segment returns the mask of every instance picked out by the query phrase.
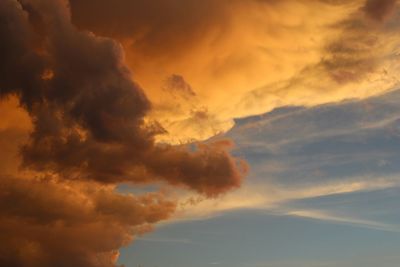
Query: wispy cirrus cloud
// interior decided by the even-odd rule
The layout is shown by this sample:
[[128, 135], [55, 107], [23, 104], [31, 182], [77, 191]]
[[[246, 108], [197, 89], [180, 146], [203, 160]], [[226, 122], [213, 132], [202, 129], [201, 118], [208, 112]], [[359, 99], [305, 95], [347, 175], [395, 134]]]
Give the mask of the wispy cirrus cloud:
[[[364, 100], [352, 100], [313, 107], [288, 107], [258, 116], [237, 120], [236, 125], [227, 135], [238, 144], [233, 152], [249, 160], [251, 170], [248, 182], [241, 188], [217, 200], [203, 200], [194, 198], [195, 206], [185, 211], [185, 205], [179, 208], [181, 218], [197, 219], [208, 218], [229, 211], [247, 209], [264, 210], [269, 213], [308, 217], [333, 223], [346, 223], [360, 227], [369, 227], [380, 230], [397, 231], [398, 225], [395, 219], [388, 219], [397, 212], [380, 201], [380, 196], [400, 186], [397, 163], [399, 142], [398, 125], [400, 114], [398, 106], [399, 90]], [[376, 198], [377, 208], [368, 209], [366, 205]], [[380, 210], [384, 216], [372, 216], [373, 210]], [[395, 200], [396, 192], [391, 192], [394, 198], [386, 200], [392, 204]], [[342, 211], [344, 201], [346, 209]]]

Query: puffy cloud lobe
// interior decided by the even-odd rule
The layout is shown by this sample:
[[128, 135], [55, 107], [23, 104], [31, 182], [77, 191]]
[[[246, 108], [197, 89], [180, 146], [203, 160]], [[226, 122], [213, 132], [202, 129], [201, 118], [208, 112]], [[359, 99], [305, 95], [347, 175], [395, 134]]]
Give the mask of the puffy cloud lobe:
[[118, 249], [131, 241], [134, 234], [140, 234], [149, 230], [152, 223], [168, 218], [176, 208], [174, 202], [168, 201], [161, 195], [155, 193], [136, 197], [132, 195], [123, 195], [115, 193], [113, 187], [103, 186], [92, 182], [78, 183], [62, 182], [48, 178], [44, 179], [25, 179], [2, 176], [0, 180], [0, 206], [2, 211], [0, 215], [0, 229], [2, 233], [2, 241], [0, 245], [0, 265], [5, 266], [40, 266], [44, 267], [49, 266], [115, 266]]
[[[20, 4], [16, 1], [2, 1], [0, 4], [0, 31], [1, 41], [0, 48], [2, 59], [0, 66], [0, 97], [16, 91], [21, 97], [23, 102], [29, 104], [41, 98], [41, 81], [40, 77], [44, 67], [43, 59], [35, 52], [31, 45], [34, 39], [30, 29], [29, 23], [27, 19], [27, 14], [21, 11]], [[24, 93], [19, 92], [23, 87]]]
[[190, 187], [199, 191], [199, 192], [212, 197], [217, 195], [221, 192], [226, 192], [231, 189], [239, 187], [241, 183], [242, 178], [240, 174], [248, 172], [248, 165], [243, 161], [235, 162], [235, 160], [229, 157], [227, 150], [231, 146], [226, 144], [231, 142], [223, 139], [210, 144], [198, 144], [197, 151], [188, 155], [186, 151], [173, 150], [160, 148], [157, 152], [158, 157], [151, 157], [148, 160], [152, 174], [168, 177], [170, 183], [175, 184], [183, 183], [182, 181]]

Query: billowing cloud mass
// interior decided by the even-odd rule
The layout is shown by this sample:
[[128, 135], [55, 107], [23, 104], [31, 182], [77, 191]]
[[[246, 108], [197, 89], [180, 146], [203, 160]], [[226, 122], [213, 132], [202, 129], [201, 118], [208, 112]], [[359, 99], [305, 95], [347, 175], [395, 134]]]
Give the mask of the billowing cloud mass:
[[[3, 100], [0, 110], [7, 119], [0, 124], [0, 143], [5, 145], [6, 151], [2, 151], [1, 158], [7, 162], [0, 172], [0, 230], [3, 234], [0, 249], [0, 266], [115, 266], [119, 248], [132, 240], [134, 235], [148, 231], [154, 223], [169, 218], [175, 210], [175, 203], [160, 192], [136, 196], [117, 193], [116, 189], [117, 183], [139, 184], [158, 183], [189, 189], [208, 197], [215, 197], [239, 186], [248, 168], [243, 161], [232, 157], [229, 153], [229, 142], [223, 140], [215, 143], [198, 145], [191, 151], [183, 146], [157, 145], [153, 139], [164, 130], [157, 122], [145, 121], [145, 116], [151, 111], [151, 104], [140, 86], [133, 81], [129, 68], [125, 65], [123, 48], [114, 40], [76, 29], [70, 20], [69, 2], [62, 0], [2, 0], [0, 6], [0, 96]], [[18, 169], [19, 161], [23, 169]]]
[[0, 182], [1, 193], [0, 198], [1, 213], [0, 220], [0, 230], [2, 234], [2, 241], [0, 245], [0, 266], [115, 266], [118, 256], [118, 250], [121, 246], [129, 244], [134, 234], [139, 234], [149, 231], [152, 224], [160, 220], [168, 218], [174, 210], [175, 206], [174, 202], [165, 200], [161, 195], [153, 194], [137, 197], [126, 195], [116, 194], [112, 188], [92, 183], [63, 183], [54, 181], [49, 178], [44, 180], [29, 179], [29, 180], [2, 176]]
[[206, 194], [214, 195], [239, 185], [241, 176], [235, 160], [229, 156], [226, 150], [222, 150], [213, 145], [199, 148], [196, 152], [190, 153], [184, 149], [168, 146], [154, 146], [154, 135], [163, 130], [156, 124], [144, 124], [144, 117], [150, 109], [150, 103], [139, 86], [132, 81], [129, 69], [123, 64], [123, 53], [121, 47], [110, 39], [97, 37], [92, 34], [78, 32], [69, 22], [68, 8], [63, 1], [29, 1], [20, 3], [13, 1], [4, 1], [2, 11], [4, 20], [1, 31], [4, 40], [2, 50], [5, 59], [2, 63], [4, 77], [1, 78], [2, 95], [13, 94], [20, 96], [22, 106], [28, 111], [33, 120], [34, 126], [30, 142], [23, 148], [24, 164], [34, 169], [54, 171], [72, 179], [91, 179], [106, 183], [121, 182], [143, 182], [159, 180], [183, 185]]
[[[239, 187], [248, 168], [244, 161], [231, 155], [232, 142], [225, 139], [200, 144], [193, 141], [205, 140], [228, 130], [234, 125], [234, 118], [263, 113], [280, 106], [293, 105], [309, 106], [351, 98], [364, 98], [391, 90], [398, 82], [400, 43], [398, 35], [400, 14], [397, 1], [391, 0], [247, 0], [23, 0], [0, 0], [0, 234], [0, 266], [26, 267], [114, 267], [117, 263], [119, 249], [150, 229], [157, 222], [171, 218], [178, 204], [167, 189], [188, 190], [202, 199], [212, 199]], [[120, 193], [118, 186], [151, 185], [157, 188], [154, 192], [135, 195]]]
[[[71, 0], [72, 20], [78, 27], [119, 39], [126, 51], [128, 65], [133, 69], [135, 79], [145, 87], [154, 107], [148, 116], [160, 122], [167, 132], [157, 137], [161, 141], [177, 143], [198, 139], [204, 139], [229, 129], [233, 126], [233, 118], [264, 113], [283, 105], [313, 105], [351, 98], [363, 98], [390, 90], [397, 82], [397, 71], [399, 67], [397, 58], [399, 39], [396, 33], [399, 27], [395, 22], [399, 15], [398, 3], [393, 0], [353, 0], [349, 1], [307, 0], [296, 1], [292, 0], [274, 1], [263, 0], [237, 1], [197, 1], [193, 0], [141, 1], [119, 0], [115, 1]], [[172, 98], [164, 89], [166, 80], [173, 75], [182, 76], [196, 94], [191, 97], [191, 106], [184, 97]], [[207, 119], [198, 120], [198, 110], [207, 115]]]

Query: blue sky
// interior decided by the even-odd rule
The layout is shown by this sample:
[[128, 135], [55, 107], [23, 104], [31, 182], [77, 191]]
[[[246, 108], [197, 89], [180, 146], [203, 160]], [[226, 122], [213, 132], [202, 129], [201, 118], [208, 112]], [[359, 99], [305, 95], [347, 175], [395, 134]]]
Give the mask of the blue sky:
[[[217, 207], [218, 212], [198, 215], [191, 214], [190, 218], [159, 225], [154, 232], [137, 239], [132, 246], [123, 249], [120, 260], [128, 266], [199, 267], [210, 266], [233, 267], [320, 267], [329, 266], [352, 267], [390, 267], [398, 266], [400, 247], [400, 178], [399, 174], [400, 144], [400, 89], [364, 100], [350, 100], [308, 108], [304, 107], [284, 107], [262, 115], [236, 120], [236, 126], [225, 135], [236, 142], [235, 154], [246, 159], [250, 163], [251, 171], [243, 188], [215, 202], [211, 207]], [[260, 199], [256, 198], [243, 206], [234, 204], [225, 206], [221, 202], [234, 199], [240, 204], [256, 195], [265, 196]]]

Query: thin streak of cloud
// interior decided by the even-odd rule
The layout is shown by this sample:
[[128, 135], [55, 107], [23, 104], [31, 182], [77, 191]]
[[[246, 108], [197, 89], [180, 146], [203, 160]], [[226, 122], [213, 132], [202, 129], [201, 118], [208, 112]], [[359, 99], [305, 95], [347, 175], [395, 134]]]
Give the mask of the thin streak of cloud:
[[188, 244], [194, 244], [196, 243], [189, 239], [167, 238], [164, 238], [144, 237], [137, 237], [136, 240], [141, 241], [150, 242], [167, 243], [171, 243]]
[[[379, 178], [375, 177], [367, 177], [353, 177], [343, 181], [335, 181], [328, 183], [322, 183], [311, 187], [308, 185], [301, 187], [290, 188], [277, 185], [258, 185], [256, 186], [246, 185], [241, 189], [236, 192], [230, 193], [217, 200], [197, 198], [197, 202], [192, 205], [182, 201], [178, 207], [176, 216], [171, 220], [165, 221], [159, 225], [183, 222], [189, 220], [203, 220], [218, 216], [226, 212], [247, 209], [264, 210], [274, 212], [278, 212], [286, 208], [285, 204], [290, 201], [328, 196], [366, 192], [400, 187], [400, 177], [396, 176]], [[192, 198], [196, 199], [196, 196], [181, 196], [182, 199]]]
[[396, 233], [400, 233], [400, 225], [396, 225], [388, 224], [370, 220], [366, 220], [344, 215], [345, 216], [339, 216], [325, 211], [313, 210], [294, 210], [284, 213], [286, 215], [307, 218], [324, 221], [336, 223], [352, 225], [353, 226], [366, 228], [375, 230], [392, 232]]

